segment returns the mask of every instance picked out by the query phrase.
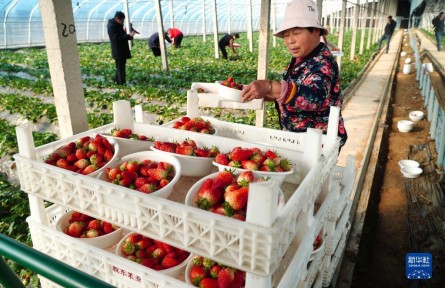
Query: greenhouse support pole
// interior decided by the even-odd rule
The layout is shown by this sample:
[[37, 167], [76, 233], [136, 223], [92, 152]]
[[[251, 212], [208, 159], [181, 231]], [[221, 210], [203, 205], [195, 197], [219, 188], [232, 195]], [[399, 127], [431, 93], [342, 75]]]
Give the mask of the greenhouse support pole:
[[[128, 0], [124, 0], [123, 2], [124, 6], [124, 12], [126, 16], [125, 19], [125, 23], [126, 31], [128, 34], [131, 33], [131, 28], [130, 30], [131, 25], [129, 9], [128, 4]], [[130, 40], [128, 40], [128, 42], [130, 50], [132, 49], [132, 41]]]
[[76, 29], [70, 0], [40, 0], [40, 8], [42, 20], [49, 66], [55, 101], [55, 104], [61, 137], [65, 138], [84, 131], [88, 130], [87, 114], [86, 110], [82, 84], [76, 33]]
[[206, 41], [206, 15], [205, 0], [202, 0], [202, 26], [203, 40], [204, 44]]
[[[360, 55], [363, 54], [364, 50], [364, 46], [366, 30], [366, 26], [368, 17], [368, 0], [365, 0], [365, 2], [362, 7], [361, 10], [361, 35], [359, 53]], [[368, 32], [369, 34], [369, 30], [368, 28]]]
[[249, 46], [249, 51], [252, 52], [253, 52], [253, 34], [252, 15], [252, 0], [247, 0], [247, 34]]
[[[276, 30], [276, 5], [275, 0], [272, 0], [271, 15], [271, 21], [272, 29], [271, 29], [273, 33], [274, 34]], [[272, 35], [273, 43], [272, 42], [273, 47], [275, 47], [277, 46], [276, 39], [278, 37], [276, 37]]]
[[[346, 1], [348, 0], [342, 0], [341, 20], [340, 25], [339, 37], [338, 44], [338, 48], [341, 50], [339, 51], [343, 51], [343, 43], [345, 27], [346, 9]], [[338, 66], [339, 71], [341, 71], [341, 56], [337, 56], [336, 59]]]
[[370, 18], [368, 29], [367, 45], [366, 48], [367, 50], [370, 49], [371, 44], [372, 40], [372, 34], [374, 26], [375, 20], [375, 15], [376, 11], [375, 10], [376, 0], [374, 0], [371, 5]]
[[[267, 79], [267, 68], [269, 60], [269, 50], [268, 52], [269, 44], [270, 26], [270, 22], [271, 0], [262, 0], [260, 10], [259, 36], [258, 66], [257, 79]], [[265, 101], [263, 101], [263, 110], [256, 110], [256, 126], [260, 127], [264, 126], [265, 110]]]
[[356, 6], [353, 6], [354, 14], [354, 16], [352, 28], [352, 39], [351, 44], [350, 59], [351, 61], [354, 60], [355, 56], [356, 46], [357, 34], [358, 22], [358, 18], [360, 10], [359, 8], [360, 6], [360, 0], [357, 0], [357, 2]]
[[[159, 39], [161, 52], [162, 64], [163, 70], [168, 71], [168, 62], [167, 58], [165, 41], [165, 37], [164, 33], [159, 33]], [[161, 8], [160, 0], [156, 0], [154, 4], [156, 4], [155, 5], [157, 24], [158, 31], [164, 31], [163, 20]]]
[[215, 58], [218, 59], [220, 58], [219, 54], [218, 35], [218, 21], [216, 4], [216, 0], [213, 0], [212, 3], [213, 21], [214, 42]]

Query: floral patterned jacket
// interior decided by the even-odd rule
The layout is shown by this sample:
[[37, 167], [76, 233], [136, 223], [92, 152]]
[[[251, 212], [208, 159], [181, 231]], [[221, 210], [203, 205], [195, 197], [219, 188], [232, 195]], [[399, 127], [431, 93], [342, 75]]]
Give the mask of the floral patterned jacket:
[[[306, 57], [297, 59], [293, 57], [282, 77], [282, 93], [280, 99], [276, 101], [276, 107], [279, 114], [281, 129], [296, 132], [306, 132], [307, 128], [314, 128], [321, 129], [326, 133], [329, 119], [330, 107], [335, 106], [342, 107], [342, 96], [339, 84], [339, 73], [338, 66], [328, 48], [323, 42]], [[347, 137], [343, 119], [340, 112], [338, 134], [341, 139], [341, 147], [345, 144]]]

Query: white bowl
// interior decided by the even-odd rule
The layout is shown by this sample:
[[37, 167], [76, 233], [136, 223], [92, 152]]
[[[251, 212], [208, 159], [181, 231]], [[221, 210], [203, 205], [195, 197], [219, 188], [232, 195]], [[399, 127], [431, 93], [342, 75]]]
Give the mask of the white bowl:
[[405, 59], [405, 64], [410, 64], [411, 62], [411, 57], [410, 59], [409, 57]]
[[413, 160], [405, 159], [403, 160], [399, 160], [398, 163], [401, 169], [405, 167], [407, 167], [416, 168], [420, 166], [419, 162]]
[[[180, 178], [181, 174], [181, 167], [180, 163], [177, 158], [170, 155], [163, 154], [153, 151], [144, 151], [127, 155], [121, 158], [113, 165], [108, 167], [119, 167], [123, 163], [131, 160], [135, 160], [139, 162], [148, 159], [159, 163], [160, 161], [167, 162], [173, 165], [174, 169], [174, 176], [172, 180], [164, 187], [150, 194], [155, 195], [162, 198], [168, 198], [173, 190], [174, 186]], [[97, 178], [101, 180], [109, 182], [109, 180], [104, 170], [103, 172], [99, 174]]]
[[218, 93], [220, 97], [236, 102], [242, 102], [241, 99], [242, 99], [241, 94], [242, 94], [242, 90], [240, 90], [232, 88], [222, 85], [220, 81], [215, 82], [218, 84]]
[[210, 174], [213, 168], [213, 163], [214, 157], [204, 157], [190, 156], [173, 153], [168, 152], [157, 149], [153, 145], [149, 148], [153, 151], [162, 155], [168, 155], [177, 158], [181, 166], [181, 172], [182, 170], [181, 176], [200, 177]]
[[401, 170], [402, 173], [405, 178], [415, 178], [419, 177], [422, 173], [423, 172], [422, 168], [416, 167], [403, 167]]
[[[190, 253], [190, 255], [182, 262], [176, 266], [166, 269], [160, 270], [158, 271], [162, 273], [176, 278], [176, 277], [180, 276], [183, 271], [184, 267], [190, 262], [194, 254]], [[124, 258], [126, 257], [121, 253], [121, 248], [128, 236], [132, 234], [136, 234], [133, 232], [131, 232], [127, 234], [121, 239], [116, 247], [115, 254]], [[151, 269], [147, 267], [142, 265], [140, 265], [146, 269]], [[132, 260], [125, 259], [125, 260], [130, 261]]]
[[413, 129], [414, 125], [414, 122], [407, 120], [399, 120], [397, 126], [398, 130], [401, 132], [405, 133], [409, 132]]
[[[254, 176], [259, 178], [262, 177], [269, 177], [279, 185], [281, 185], [284, 181], [286, 176], [291, 174], [295, 171], [292, 168], [291, 170], [283, 172], [270, 172], [254, 170], [249, 170], [252, 171], [254, 175]], [[219, 171], [222, 171], [226, 169], [233, 169], [235, 174], [239, 174], [246, 171], [250, 171], [245, 169], [231, 167], [217, 163], [213, 160], [213, 164], [217, 167]]]
[[412, 121], [416, 122], [422, 120], [424, 117], [424, 113], [421, 111], [412, 111], [409, 113], [409, 117]]
[[[185, 200], [185, 204], [189, 206], [196, 207], [198, 207], [196, 203], [198, 199], [198, 192], [200, 188], [206, 179], [211, 178], [216, 178], [216, 175], [220, 172], [216, 172], [202, 178], [191, 187], [187, 193]], [[281, 210], [284, 206], [285, 204], [285, 200], [284, 195], [281, 189], [280, 189], [279, 193], [278, 206], [278, 210]], [[255, 179], [259, 178], [255, 175]], [[235, 174], [237, 173], [236, 171]]]
[[403, 50], [400, 54], [401, 58], [402, 57], [406, 56], [407, 53], [404, 51]]
[[121, 155], [126, 155], [138, 152], [144, 151], [148, 151], [150, 146], [155, 142], [151, 141], [143, 140], [131, 139], [116, 137], [107, 135], [107, 138], [111, 139], [117, 143], [118, 143], [120, 156]]
[[[103, 249], [110, 247], [118, 243], [122, 236], [123, 228], [119, 228], [116, 230], [108, 234], [97, 237], [91, 238], [81, 238], [71, 237], [88, 244]], [[71, 216], [74, 211], [69, 211], [57, 220], [56, 225], [56, 229], [64, 234], [63, 230], [69, 226], [69, 220]]]

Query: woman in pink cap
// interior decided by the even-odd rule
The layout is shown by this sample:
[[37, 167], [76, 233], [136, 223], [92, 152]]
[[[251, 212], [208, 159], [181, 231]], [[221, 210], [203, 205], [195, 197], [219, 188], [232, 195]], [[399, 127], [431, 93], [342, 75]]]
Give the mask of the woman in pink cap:
[[[320, 42], [320, 37], [329, 33], [318, 21], [318, 13], [316, 4], [310, 0], [293, 0], [287, 4], [284, 17], [280, 27], [274, 35], [283, 39], [285, 45], [292, 56], [280, 82], [267, 80], [256, 80], [245, 86], [243, 90], [243, 102], [263, 98], [268, 101], [274, 101], [279, 115], [280, 126], [284, 130], [296, 132], [306, 132], [308, 128], [322, 129], [326, 133], [329, 119], [330, 107], [335, 106], [342, 107], [342, 95], [340, 89], [338, 65], [325, 43]], [[340, 146], [344, 145], [347, 139], [343, 118], [340, 113], [338, 131], [338, 135], [341, 139]]]

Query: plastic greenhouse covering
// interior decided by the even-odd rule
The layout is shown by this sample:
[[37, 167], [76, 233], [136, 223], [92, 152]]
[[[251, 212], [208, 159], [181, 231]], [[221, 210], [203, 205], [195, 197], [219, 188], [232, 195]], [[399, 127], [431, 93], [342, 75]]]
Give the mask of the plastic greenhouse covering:
[[[127, 16], [135, 29], [141, 33], [139, 37], [146, 40], [152, 33], [157, 32], [157, 23], [155, 6], [157, 0], [128, 0], [124, 1], [108, 0], [71, 0], [76, 33], [78, 42], [97, 42], [108, 41], [106, 26], [107, 21], [114, 16], [116, 11], [126, 12], [125, 6], [128, 5]], [[39, 0], [0, 0], [0, 17], [1, 21], [0, 38], [0, 48], [9, 48], [35, 46], [41, 46], [45, 45], [39, 4]], [[213, 34], [213, 0], [164, 0], [160, 2], [164, 28], [176, 27], [183, 31], [185, 35], [198, 35], [204, 33], [203, 27], [205, 27], [205, 34]], [[219, 33], [244, 32], [248, 29], [248, 15], [252, 15], [252, 27], [254, 31], [258, 31], [261, 5], [261, 0], [217, 0], [216, 7]], [[271, 12], [280, 17], [288, 0], [272, 1]]]

